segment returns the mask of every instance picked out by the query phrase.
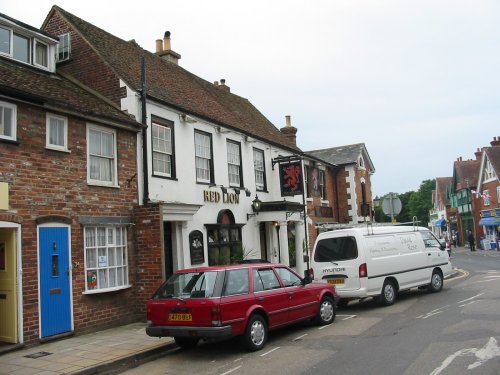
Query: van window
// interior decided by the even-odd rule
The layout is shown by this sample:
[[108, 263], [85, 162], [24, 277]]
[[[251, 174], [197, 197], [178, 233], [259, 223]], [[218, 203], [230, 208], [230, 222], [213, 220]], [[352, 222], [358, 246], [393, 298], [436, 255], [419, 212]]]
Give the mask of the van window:
[[421, 234], [426, 248], [429, 247], [436, 247], [440, 248], [440, 243], [434, 235], [429, 231], [422, 231]]
[[319, 262], [326, 262], [347, 260], [354, 259], [358, 258], [358, 253], [357, 246], [355, 238], [353, 236], [329, 238], [318, 241], [315, 252], [314, 257], [314, 261]]

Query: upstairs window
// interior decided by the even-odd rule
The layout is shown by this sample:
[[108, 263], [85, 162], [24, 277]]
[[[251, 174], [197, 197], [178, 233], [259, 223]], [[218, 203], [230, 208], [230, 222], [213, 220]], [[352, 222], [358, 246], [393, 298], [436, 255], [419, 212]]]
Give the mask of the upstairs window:
[[210, 135], [208, 134], [197, 131], [195, 131], [195, 154], [196, 174], [196, 178], [197, 182], [208, 183], [213, 182], [213, 171], [212, 148], [212, 140]]
[[228, 167], [229, 185], [233, 186], [242, 187], [242, 176], [241, 155], [240, 144], [235, 142], [227, 140], [227, 155]]
[[319, 190], [321, 199], [326, 199], [325, 184], [325, 171], [319, 169], [318, 180]]
[[17, 109], [16, 105], [9, 103], [0, 101], [0, 139], [4, 139], [16, 141], [17, 117]]
[[116, 133], [112, 130], [95, 126], [88, 126], [87, 131], [88, 155], [88, 183], [107, 186], [117, 186], [116, 137]]
[[71, 48], [70, 39], [70, 35], [71, 34], [67, 33], [59, 36], [59, 43], [57, 47], [57, 61], [64, 61], [69, 59], [70, 58]]
[[166, 177], [174, 177], [173, 168], [174, 164], [173, 141], [173, 122], [155, 118], [152, 122], [152, 141], [153, 163], [153, 173], [156, 175]]
[[66, 117], [58, 116], [51, 114], [47, 114], [46, 127], [46, 147], [49, 148], [58, 150], [67, 151], [68, 149], [68, 122]]
[[34, 60], [34, 65], [40, 66], [46, 68], [48, 68], [48, 45], [45, 44], [39, 41], [35, 40], [34, 49], [35, 53]]
[[264, 151], [259, 149], [254, 148], [253, 152], [254, 162], [255, 181], [256, 185], [256, 189], [263, 192], [266, 188], [265, 167]]
[[27, 63], [30, 63], [30, 41], [27, 37], [14, 33], [13, 38], [13, 51], [12, 55], [14, 59]]
[[0, 27], [0, 53], [8, 55], [12, 54], [11, 53], [11, 34], [10, 30], [3, 27]]

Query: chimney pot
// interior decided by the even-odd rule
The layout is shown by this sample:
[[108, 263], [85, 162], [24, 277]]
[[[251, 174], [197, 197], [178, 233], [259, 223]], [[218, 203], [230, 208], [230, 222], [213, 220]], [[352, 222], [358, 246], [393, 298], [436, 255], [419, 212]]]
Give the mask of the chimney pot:
[[285, 118], [285, 125], [286, 127], [290, 127], [292, 126], [291, 123], [291, 117], [290, 115], [286, 115]]
[[163, 49], [164, 50], [171, 50], [171, 44], [170, 37], [171, 33], [168, 31], [166, 31], [164, 35], [163, 44], [164, 44]]
[[162, 39], [157, 39], [156, 42], [156, 52], [161, 52], [163, 49]]
[[225, 79], [220, 79], [220, 81], [221, 85], [225, 85]]

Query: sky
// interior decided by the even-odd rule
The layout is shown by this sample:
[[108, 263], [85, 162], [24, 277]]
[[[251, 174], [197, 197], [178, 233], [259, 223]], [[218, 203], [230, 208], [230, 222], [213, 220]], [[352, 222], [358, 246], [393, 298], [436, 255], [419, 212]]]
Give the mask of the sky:
[[418, 190], [422, 181], [453, 175], [453, 163], [457, 158], [472, 159], [477, 148], [489, 146], [494, 137], [500, 136], [500, 0], [486, 0], [301, 0], [166, 0], [162, 1], [98, 0], [22, 0], [0, 0], [0, 12], [35, 27], [40, 27], [54, 4], [124, 40], [134, 39], [143, 48], [154, 53], [156, 39], [162, 39], [166, 30], [171, 32], [172, 49], [182, 55], [179, 65], [211, 83], [224, 78], [232, 93], [247, 98], [278, 128], [285, 126], [285, 116], [290, 114], [292, 125], [297, 128], [297, 143], [303, 152], [364, 142], [375, 169], [372, 179], [372, 195], [382, 196], [390, 192], [401, 193]]

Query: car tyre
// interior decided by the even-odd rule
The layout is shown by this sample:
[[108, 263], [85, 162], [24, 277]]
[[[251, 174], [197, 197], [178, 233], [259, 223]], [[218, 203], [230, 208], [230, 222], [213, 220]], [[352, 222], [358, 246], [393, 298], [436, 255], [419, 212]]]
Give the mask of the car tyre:
[[316, 320], [317, 324], [322, 325], [326, 325], [330, 324], [335, 320], [336, 314], [336, 307], [333, 299], [328, 296], [324, 296], [321, 301], [320, 308], [318, 312]]
[[180, 347], [183, 349], [189, 349], [193, 348], [198, 344], [199, 340], [199, 338], [179, 337], [174, 337], [175, 343]]
[[395, 302], [396, 296], [396, 288], [393, 281], [387, 280], [384, 283], [379, 299], [380, 303], [384, 306], [388, 306], [393, 304]]
[[245, 334], [243, 338], [245, 347], [250, 351], [257, 351], [263, 348], [267, 342], [268, 334], [268, 329], [266, 320], [259, 314], [255, 314], [250, 317], [248, 322]]
[[443, 278], [441, 273], [437, 270], [434, 270], [431, 277], [431, 282], [428, 287], [428, 290], [433, 293], [441, 291], [443, 287]]

